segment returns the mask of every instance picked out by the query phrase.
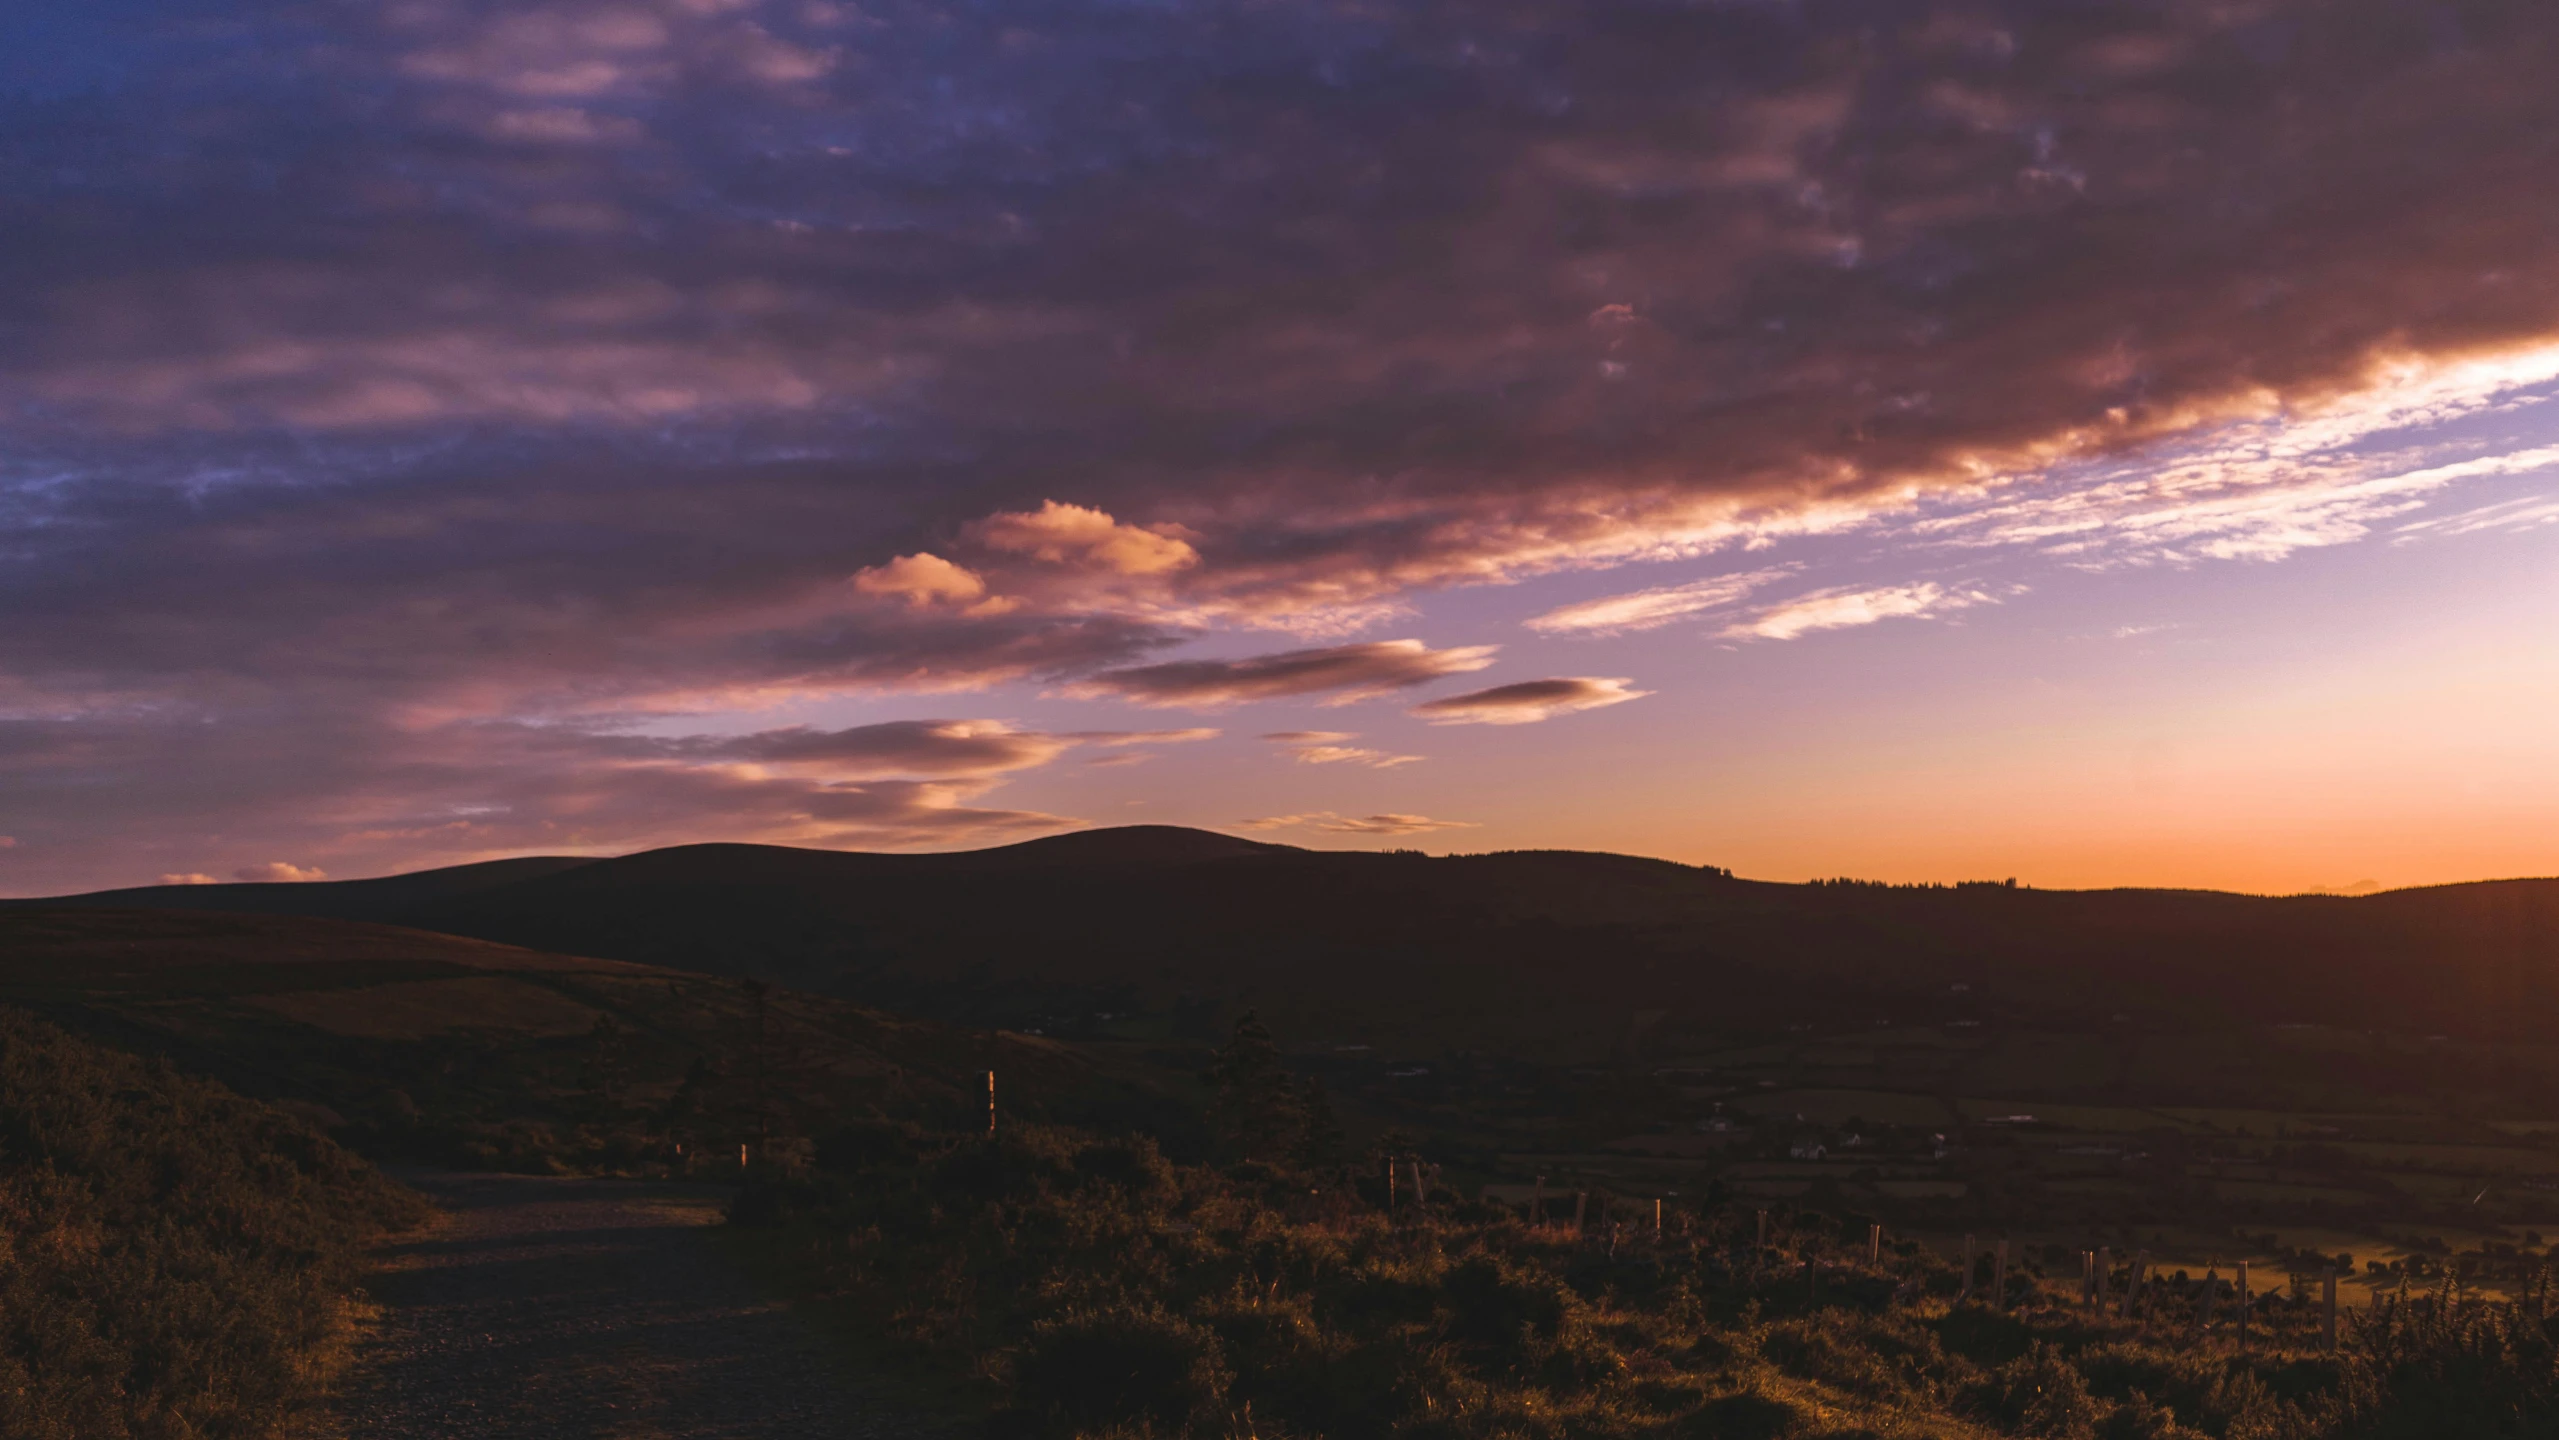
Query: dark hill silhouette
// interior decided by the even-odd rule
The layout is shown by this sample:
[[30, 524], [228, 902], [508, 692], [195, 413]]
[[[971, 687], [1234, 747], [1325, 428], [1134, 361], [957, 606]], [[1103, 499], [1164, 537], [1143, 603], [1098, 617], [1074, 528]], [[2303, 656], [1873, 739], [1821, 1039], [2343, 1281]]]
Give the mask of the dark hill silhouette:
[[[45, 903], [121, 909], [179, 909], [195, 911], [293, 914], [349, 919], [370, 919], [451, 898], [554, 874], [595, 862], [587, 857], [544, 857], [511, 858], [368, 879], [292, 883], [253, 882], [135, 887], [60, 898]], [[296, 892], [288, 899], [277, 892], [288, 888]]]
[[[1859, 1024], [1977, 1018], [2102, 1028], [2115, 1014], [2175, 1026], [2294, 1021], [2484, 1037], [2542, 1032], [2559, 1019], [2559, 880], [2501, 881], [2353, 897], [2257, 897], [2211, 892], [1772, 884], [1654, 859], [1565, 851], [1446, 857], [1305, 850], [1168, 827], [1131, 827], [960, 854], [882, 855], [743, 845], [686, 846], [454, 885], [429, 872], [386, 882], [220, 887], [226, 907], [337, 914], [378, 903], [367, 918], [548, 950], [773, 980], [940, 1018], [1076, 1033], [1098, 1014], [1173, 1017], [1204, 1034], [1230, 1009], [1250, 1004], [1301, 1039], [1552, 1055], [1604, 1053], [1640, 1030], [1664, 1047], [1681, 1037], [1796, 1020]], [[197, 903], [200, 887], [37, 902], [153, 906]]]
[[[777, 1052], [814, 1057], [798, 1072], [775, 1060], [775, 1109], [836, 1113], [847, 1100], [982, 1115], [981, 1073], [992, 1065], [1007, 1074], [1006, 1102], [1020, 1114], [1120, 1103], [1126, 1088], [1065, 1047], [1025, 1037], [993, 1036], [895, 1017], [829, 997], [774, 989], [761, 1000], [724, 978], [619, 961], [555, 954], [449, 934], [321, 917], [174, 910], [0, 906], [0, 1005], [21, 1006], [119, 1048], [164, 1056], [253, 1096], [292, 1106], [370, 1153], [484, 1166], [619, 1165], [656, 1157], [671, 1123], [661, 1113], [696, 1060], [712, 1075], [693, 1118], [731, 1146], [739, 1137], [737, 1088], [753, 1063], [746, 1035], [768, 1032]], [[425, 876], [408, 889], [384, 885], [371, 894], [439, 894]], [[599, 1072], [616, 1075], [611, 1095], [594, 1093]]]

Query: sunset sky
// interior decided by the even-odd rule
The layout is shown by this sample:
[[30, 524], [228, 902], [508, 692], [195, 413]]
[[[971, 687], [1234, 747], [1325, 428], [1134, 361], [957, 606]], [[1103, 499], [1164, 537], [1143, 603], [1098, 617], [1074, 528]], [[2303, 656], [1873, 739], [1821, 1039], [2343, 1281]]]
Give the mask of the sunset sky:
[[350, 877], [485, 858], [736, 839], [860, 849], [962, 849], [1099, 824], [1178, 823], [1314, 846], [1611, 849], [1728, 866], [1744, 875], [2309, 891], [2559, 872], [2559, 7], [2542, 0], [1647, 0], [1364, 3], [813, 0], [11, 0], [0, 47], [0, 895], [194, 879]]

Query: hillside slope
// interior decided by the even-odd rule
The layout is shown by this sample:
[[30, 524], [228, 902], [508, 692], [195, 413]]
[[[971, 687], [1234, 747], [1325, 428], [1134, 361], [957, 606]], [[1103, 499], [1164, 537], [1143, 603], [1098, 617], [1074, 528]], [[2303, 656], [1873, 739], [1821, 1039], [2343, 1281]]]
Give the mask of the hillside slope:
[[2483, 1037], [2532, 1033], [2559, 1021], [2559, 880], [2504, 881], [2356, 897], [2265, 898], [2206, 892], [1765, 884], [1662, 861], [1571, 851], [1441, 857], [1304, 850], [1167, 827], [1130, 827], [960, 854], [894, 855], [702, 844], [584, 863], [545, 862], [520, 874], [430, 872], [390, 881], [129, 891], [53, 903], [155, 907], [215, 898], [228, 907], [343, 914], [542, 949], [776, 981], [942, 1018], [1073, 1033], [1148, 1013], [1208, 1034], [1219, 1013], [1249, 1004], [1308, 1040], [1565, 1054], [1603, 1053], [1640, 1033], [1665, 1046], [1686, 1031], [1972, 1017], [2082, 1026], [2120, 1015], [2183, 1026], [2294, 1021]]
[[170, 1068], [84, 1042], [7, 1007], [0, 1007], [0, 1206], [8, 1236], [0, 1252], [0, 1433], [21, 1440], [113, 1440], [300, 1435], [345, 1356], [354, 1286], [370, 1241], [421, 1216], [422, 1204], [292, 1117]]
[[1007, 1105], [1029, 1113], [1085, 1113], [1122, 1095], [1081, 1057], [1053, 1043], [900, 1019], [832, 998], [776, 989], [760, 996], [728, 979], [637, 964], [540, 952], [464, 937], [324, 918], [169, 911], [18, 907], [0, 910], [0, 998], [126, 1050], [154, 1054], [301, 1113], [369, 1153], [487, 1167], [661, 1165], [679, 1144], [703, 1154], [760, 1134], [808, 1138], [830, 1117], [868, 1112], [982, 1114], [984, 1070], [1005, 1072]]

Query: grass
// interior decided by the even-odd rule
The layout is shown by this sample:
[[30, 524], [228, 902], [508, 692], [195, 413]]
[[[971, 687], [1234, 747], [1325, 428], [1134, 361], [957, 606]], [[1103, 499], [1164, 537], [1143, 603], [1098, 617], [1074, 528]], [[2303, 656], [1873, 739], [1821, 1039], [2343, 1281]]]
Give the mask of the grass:
[[[991, 1141], [872, 1121], [821, 1147], [822, 1169], [761, 1176], [734, 1213], [767, 1267], [862, 1324], [864, 1336], [987, 1417], [993, 1435], [1021, 1437], [1329, 1436], [1350, 1440], [1579, 1440], [2031, 1436], [2081, 1440], [2350, 1440], [2545, 1434], [2559, 1420], [2547, 1322], [2440, 1286], [2419, 1304], [2345, 1316], [2342, 1353], [2319, 1348], [2316, 1311], [2261, 1292], [2250, 1353], [2233, 1347], [2226, 1298], [2209, 1333], [2192, 1332], [2204, 1268], [2158, 1282], [2147, 1317], [2092, 1316], [2070, 1304], [2060, 1279], [2076, 1277], [2060, 1246], [2021, 1246], [2008, 1312], [1950, 1304], [1959, 1278], [1930, 1247], [1899, 1241], [1868, 1265], [1862, 1223], [1781, 1207], [1763, 1249], [1749, 1209], [1671, 1211], [1671, 1233], [1655, 1241], [1648, 1204], [1579, 1232], [1445, 1193], [1388, 1214], [1382, 1184], [1332, 1168], [1174, 1166], [1144, 1140], [1023, 1125]], [[2413, 1429], [2447, 1402], [2460, 1424]]]
[[353, 1316], [351, 1298], [364, 1247], [379, 1234], [421, 1218], [423, 1205], [297, 1119], [159, 1063], [89, 1045], [22, 1013], [0, 1008], [0, 1299], [0, 1435], [25, 1440], [245, 1440], [282, 1433], [317, 1404], [344, 1356]]

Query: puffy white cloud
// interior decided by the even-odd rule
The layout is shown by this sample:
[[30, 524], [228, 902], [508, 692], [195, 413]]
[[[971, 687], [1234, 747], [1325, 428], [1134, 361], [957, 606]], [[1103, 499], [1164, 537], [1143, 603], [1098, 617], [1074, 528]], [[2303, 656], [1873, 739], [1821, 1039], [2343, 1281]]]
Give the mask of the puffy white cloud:
[[1198, 551], [1170, 527], [1143, 528], [1121, 523], [1099, 509], [1048, 500], [1037, 511], [998, 513], [970, 527], [971, 537], [993, 550], [1030, 557], [1049, 564], [1075, 566], [1119, 576], [1156, 576], [1198, 565]]
[[965, 604], [983, 599], [987, 588], [982, 575], [933, 554], [918, 552], [860, 571], [852, 578], [855, 589], [863, 594], [901, 597], [917, 608], [940, 603]]

